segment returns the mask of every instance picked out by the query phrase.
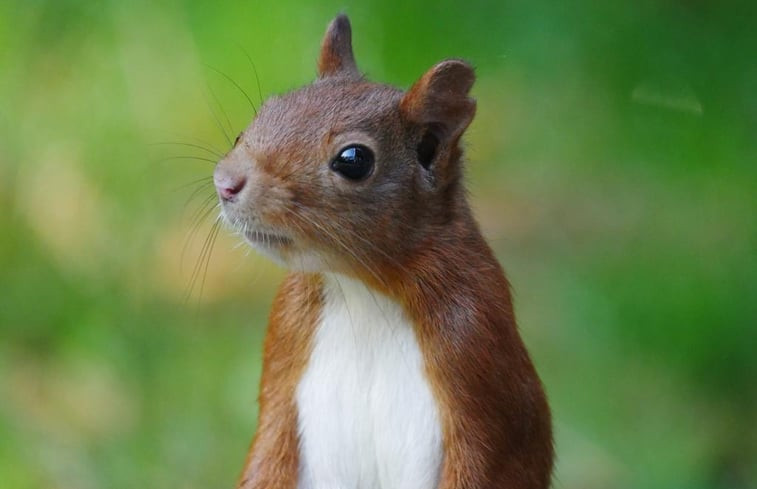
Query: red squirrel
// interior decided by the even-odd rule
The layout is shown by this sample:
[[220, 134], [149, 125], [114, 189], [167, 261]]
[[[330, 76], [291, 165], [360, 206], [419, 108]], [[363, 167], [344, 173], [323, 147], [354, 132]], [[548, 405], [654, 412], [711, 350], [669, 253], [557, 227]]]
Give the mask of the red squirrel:
[[350, 21], [342, 14], [331, 22], [322, 41], [316, 81], [298, 90], [268, 99], [225, 157], [215, 167], [214, 180], [225, 220], [255, 248], [290, 269], [275, 298], [265, 339], [258, 426], [238, 487], [245, 489], [375, 489], [439, 489], [545, 488], [550, 485], [553, 462], [551, 419], [543, 388], [516, 327], [508, 282], [471, 213], [463, 184], [461, 137], [474, 116], [477, 103], [468, 95], [476, 77], [470, 64], [453, 58], [434, 65], [407, 91], [366, 80], [358, 70], [352, 53]]

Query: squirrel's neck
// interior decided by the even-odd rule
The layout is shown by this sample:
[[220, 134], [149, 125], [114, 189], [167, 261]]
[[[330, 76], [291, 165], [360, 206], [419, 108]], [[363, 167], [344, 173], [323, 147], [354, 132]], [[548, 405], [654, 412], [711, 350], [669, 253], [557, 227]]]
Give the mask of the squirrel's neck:
[[502, 270], [491, 249], [486, 242], [464, 198], [459, 195], [454, 206], [450, 206], [444, 220], [431, 223], [426, 222], [418, 233], [408, 240], [401, 252], [394, 250], [385, 250], [375, 259], [380, 262], [368, 272], [361, 270], [358, 276], [363, 282], [389, 296], [399, 300], [409, 295], [435, 294], [442, 290], [472, 290], [485, 284], [499, 288], [506, 292], [505, 297], [509, 302], [509, 287]]

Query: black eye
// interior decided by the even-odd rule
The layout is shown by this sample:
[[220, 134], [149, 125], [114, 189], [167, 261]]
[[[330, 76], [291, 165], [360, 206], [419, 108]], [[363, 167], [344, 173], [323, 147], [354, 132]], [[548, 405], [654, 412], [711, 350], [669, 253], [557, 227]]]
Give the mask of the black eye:
[[372, 151], [365, 146], [359, 145], [354, 145], [343, 148], [339, 153], [331, 162], [330, 168], [344, 177], [350, 180], [357, 181], [368, 177], [372, 172], [374, 165], [374, 156]]

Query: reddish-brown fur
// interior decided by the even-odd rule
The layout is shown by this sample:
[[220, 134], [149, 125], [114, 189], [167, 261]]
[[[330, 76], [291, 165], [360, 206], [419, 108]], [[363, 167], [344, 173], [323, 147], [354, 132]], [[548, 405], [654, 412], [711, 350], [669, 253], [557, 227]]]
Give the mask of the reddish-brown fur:
[[[348, 20], [341, 15], [330, 26], [323, 43], [319, 65], [320, 79], [311, 85], [267, 103], [235, 149], [217, 167], [227, 178], [254, 177], [249, 204], [230, 204], [226, 211], [236, 221], [247, 223], [249, 213], [268, 227], [296, 238], [280, 246], [279, 253], [295, 267], [298, 249], [317, 250], [330, 270], [354, 276], [398, 302], [412, 320], [442, 424], [444, 454], [440, 489], [548, 488], [553, 461], [550, 415], [542, 387], [517, 330], [507, 280], [471, 215], [462, 184], [460, 137], [475, 114], [475, 101], [467, 95], [475, 77], [465, 61], [447, 60], [429, 70], [407, 93], [361, 79], [353, 58]], [[318, 273], [292, 272], [285, 281], [273, 305], [265, 346], [258, 429], [238, 487], [294, 489], [297, 484], [299, 458], [295, 391], [308, 361], [322, 301], [322, 282]], [[348, 141], [371, 145], [382, 165], [365, 182], [347, 183], [329, 171], [327, 163], [348, 133]], [[438, 143], [433, 163], [427, 169], [418, 164], [416, 149], [430, 132]]]
[[296, 488], [298, 466], [298, 444], [296, 407], [294, 401], [294, 391], [305, 368], [310, 349], [311, 339], [321, 306], [321, 282], [318, 276], [306, 274], [291, 274], [281, 285], [272, 309], [264, 349], [264, 368], [259, 396], [260, 412], [257, 432], [247, 459], [239, 486], [247, 488]]

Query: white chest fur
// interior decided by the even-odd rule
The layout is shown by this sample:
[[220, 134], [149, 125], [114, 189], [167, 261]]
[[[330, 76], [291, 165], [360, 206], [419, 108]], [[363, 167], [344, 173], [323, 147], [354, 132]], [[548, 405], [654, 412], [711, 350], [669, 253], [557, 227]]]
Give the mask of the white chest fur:
[[300, 436], [300, 489], [431, 489], [438, 485], [442, 454], [441, 432], [437, 408], [424, 373], [422, 358], [412, 326], [399, 306], [390, 299], [368, 289], [362, 283], [340, 276], [331, 275], [325, 278], [325, 301], [320, 324], [315, 334], [312, 354], [296, 394]]

